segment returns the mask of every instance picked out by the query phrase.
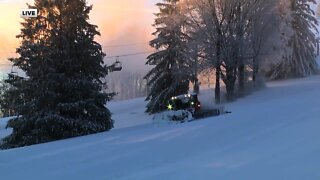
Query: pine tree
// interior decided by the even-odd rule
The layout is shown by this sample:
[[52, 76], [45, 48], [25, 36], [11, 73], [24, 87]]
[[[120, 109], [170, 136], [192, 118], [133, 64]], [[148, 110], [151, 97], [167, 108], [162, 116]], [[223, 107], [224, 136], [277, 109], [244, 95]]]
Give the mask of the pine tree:
[[156, 4], [160, 8], [160, 12], [156, 14], [155, 26], [157, 31], [152, 34], [156, 36], [156, 38], [150, 42], [150, 45], [157, 50], [157, 51], [149, 56], [146, 64], [155, 66], [145, 77], [148, 81], [147, 85], [149, 86], [150, 92], [146, 100], [150, 100], [147, 106], [147, 112], [153, 113], [164, 109], [167, 101], [173, 96], [186, 93], [188, 93], [190, 76], [189, 69], [190, 65], [186, 56], [187, 43], [187, 36], [183, 31], [183, 29], [185, 18], [181, 11], [179, 4], [179, 0], [164, 0], [164, 2]]
[[316, 16], [319, 20], [320, 16], [320, 4], [318, 2], [316, 12]]
[[14, 73], [10, 73], [6, 79], [0, 82], [0, 111], [2, 111], [3, 115], [6, 116], [11, 116], [16, 115], [18, 105], [23, 103], [22, 94], [20, 90], [21, 84], [21, 83], [24, 79], [16, 74]]
[[27, 77], [22, 80], [19, 86], [18, 91], [23, 98], [23, 102], [17, 106], [17, 112], [20, 116], [12, 120], [8, 123], [8, 127], [13, 128], [13, 133], [4, 139], [1, 148], [11, 148], [47, 142], [72, 137], [100, 132], [108, 130], [113, 127], [113, 121], [111, 118], [111, 114], [105, 106], [106, 102], [110, 99], [109, 95], [101, 92], [102, 85], [101, 78], [107, 75], [107, 67], [103, 65], [104, 54], [101, 45], [94, 41], [95, 36], [100, 35], [97, 30], [97, 26], [93, 25], [88, 22], [89, 16], [92, 6], [88, 6], [85, 0], [75, 0], [71, 1], [61, 0], [35, 0], [35, 4], [28, 7], [38, 9], [39, 13], [38, 17], [26, 19], [22, 24], [21, 34], [16, 36], [22, 40], [21, 46], [17, 50], [21, 57], [10, 59], [16, 66], [25, 72]]
[[295, 77], [303, 77], [311, 75], [317, 72], [316, 54], [316, 50], [317, 40], [315, 35], [315, 31], [317, 31], [316, 25], [318, 24], [315, 14], [310, 5], [312, 3], [317, 3], [313, 0], [291, 0], [282, 4], [283, 6], [287, 5], [288, 6], [281, 9], [288, 9], [281, 12], [281, 15], [288, 28], [283, 28], [285, 32], [281, 32], [286, 47], [285, 48], [286, 50], [281, 62], [273, 68], [271, 75], [271, 79], [283, 79]]

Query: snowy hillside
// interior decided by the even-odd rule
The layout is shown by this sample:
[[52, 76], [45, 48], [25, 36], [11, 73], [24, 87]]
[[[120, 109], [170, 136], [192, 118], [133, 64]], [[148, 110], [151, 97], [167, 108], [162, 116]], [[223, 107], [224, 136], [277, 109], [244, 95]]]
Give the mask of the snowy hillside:
[[0, 151], [0, 179], [9, 180], [29, 179], [64, 180], [75, 179], [79, 180], [140, 179], [170, 179], [175, 180], [184, 179], [253, 180], [309, 180], [320, 179], [319, 163], [320, 159], [320, 130], [320, 89], [320, 76], [310, 77], [310, 78], [268, 83], [268, 88], [231, 104], [225, 106], [232, 114], [182, 124], [158, 127], [152, 124], [152, 117], [143, 113], [145, 102], [141, 99], [120, 102], [109, 104], [110, 108], [116, 121], [115, 129], [109, 132], [23, 148], [4, 151]]

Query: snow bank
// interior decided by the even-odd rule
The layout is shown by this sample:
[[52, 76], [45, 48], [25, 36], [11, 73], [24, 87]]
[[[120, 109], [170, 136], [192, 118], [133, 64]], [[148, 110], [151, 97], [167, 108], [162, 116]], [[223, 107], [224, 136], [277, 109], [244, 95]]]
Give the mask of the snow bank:
[[10, 129], [6, 129], [7, 122], [13, 117], [9, 117], [7, 118], [0, 118], [0, 140], [4, 137], [10, 134], [11, 134], [12, 130]]
[[167, 111], [160, 113], [154, 115], [153, 120], [153, 124], [156, 126], [162, 126], [176, 124], [193, 121], [194, 119], [191, 113], [192, 112], [190, 112], [186, 110], [179, 110], [177, 111]]

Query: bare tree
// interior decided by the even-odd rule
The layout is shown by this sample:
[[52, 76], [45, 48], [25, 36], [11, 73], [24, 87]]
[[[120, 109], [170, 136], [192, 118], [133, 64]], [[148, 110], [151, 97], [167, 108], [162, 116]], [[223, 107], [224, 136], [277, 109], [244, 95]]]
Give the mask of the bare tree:
[[[201, 1], [190, 0], [188, 3], [192, 10], [189, 15], [198, 29], [199, 37], [202, 48], [203, 55], [202, 57], [206, 59], [208, 68], [214, 68], [216, 81], [215, 86], [215, 98], [217, 103], [220, 103], [221, 99], [221, 90], [220, 79], [222, 79], [226, 87], [227, 95], [227, 100], [232, 100], [236, 97], [235, 93], [236, 81], [238, 78], [239, 93], [237, 94], [243, 95], [245, 90], [245, 77], [246, 71], [251, 64], [251, 59], [259, 54], [262, 42], [261, 40], [255, 41], [252, 40], [254, 26], [256, 26], [261, 14], [266, 8], [265, 3], [268, 1], [262, 0], [199, 0]], [[253, 43], [259, 43], [261, 44], [257, 46], [253, 45], [255, 49], [254, 51], [246, 44]], [[261, 36], [263, 35], [256, 30], [255, 36]], [[255, 70], [256, 72], [258, 68], [257, 64]]]

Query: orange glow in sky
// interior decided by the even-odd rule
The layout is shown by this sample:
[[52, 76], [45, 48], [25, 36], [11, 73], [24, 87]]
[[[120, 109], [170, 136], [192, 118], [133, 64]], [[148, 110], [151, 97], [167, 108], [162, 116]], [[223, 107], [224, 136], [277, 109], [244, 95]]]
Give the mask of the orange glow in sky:
[[[90, 22], [98, 26], [102, 37], [97, 37], [97, 41], [102, 44], [107, 55], [108, 56], [118, 55], [151, 50], [147, 43], [153, 38], [151, 34], [154, 30], [152, 25], [154, 17], [153, 13], [157, 11], [155, 7], [150, 5], [150, 0], [88, 0], [88, 4], [93, 4], [93, 9], [90, 14]], [[26, 8], [26, 3], [32, 4], [33, 0], [0, 0], [0, 13], [1, 17], [0, 26], [0, 72], [10, 67], [10, 65], [5, 66], [4, 64], [9, 64], [6, 58], [15, 56], [15, 49], [19, 44], [19, 40], [15, 37], [20, 31], [20, 22], [24, 21], [20, 17], [20, 9]], [[113, 47], [111, 46], [122, 44], [135, 44], [133, 43], [140, 44], [132, 47]]]

